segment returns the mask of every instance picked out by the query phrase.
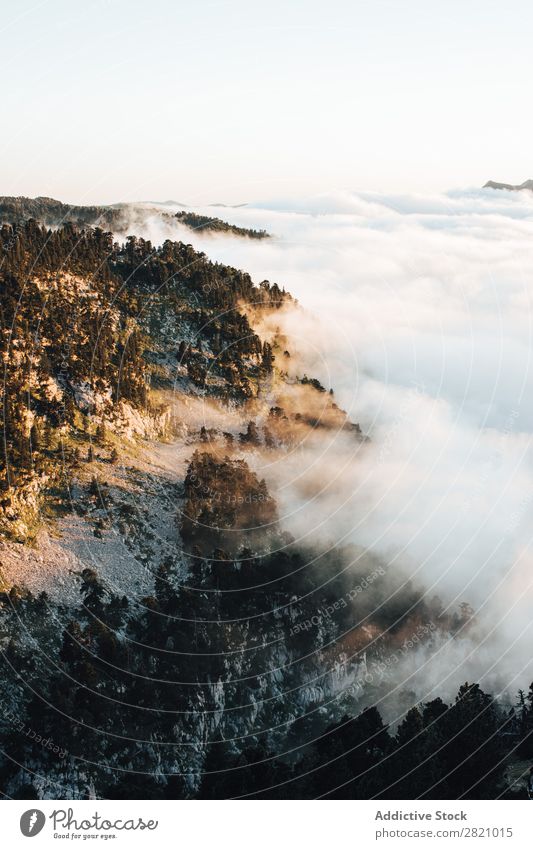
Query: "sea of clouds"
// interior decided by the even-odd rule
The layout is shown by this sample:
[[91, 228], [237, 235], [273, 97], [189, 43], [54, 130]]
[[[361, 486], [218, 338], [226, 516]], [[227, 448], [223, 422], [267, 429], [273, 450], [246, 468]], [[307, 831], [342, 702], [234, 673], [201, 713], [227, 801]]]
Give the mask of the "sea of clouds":
[[[533, 551], [532, 374], [533, 194], [485, 190], [454, 191], [442, 196], [398, 196], [348, 192], [231, 208], [211, 207], [193, 210], [243, 226], [266, 229], [274, 238], [260, 241], [176, 229], [175, 234], [217, 260], [249, 271], [256, 282], [266, 279], [284, 286], [298, 299], [299, 307], [283, 311], [278, 323], [291, 339], [297, 365], [335, 390], [336, 400], [371, 439], [362, 449], [343, 436], [296, 451], [263, 471], [277, 495], [285, 524], [302, 540], [319, 535], [325, 540], [355, 542], [378, 553], [390, 568], [401, 568], [451, 609], [466, 600], [473, 605], [480, 630], [472, 636], [468, 659], [453, 640], [443, 647], [443, 662], [421, 670], [420, 658], [413, 661], [413, 675], [424, 675], [428, 688], [453, 673], [453, 683], [474, 676], [493, 686], [514, 689], [533, 678]], [[167, 236], [154, 216], [142, 232], [156, 243]]]

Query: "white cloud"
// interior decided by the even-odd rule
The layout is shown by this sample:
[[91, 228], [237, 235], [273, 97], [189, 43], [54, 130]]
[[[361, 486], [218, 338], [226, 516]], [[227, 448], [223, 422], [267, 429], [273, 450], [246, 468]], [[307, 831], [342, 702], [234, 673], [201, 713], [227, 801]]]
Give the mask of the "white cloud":
[[[532, 345], [533, 195], [476, 190], [430, 198], [346, 193], [252, 208], [199, 210], [244, 226], [263, 227], [276, 237], [262, 242], [190, 233], [187, 239], [212, 257], [250, 271], [257, 281], [267, 278], [287, 287], [304, 307], [279, 319], [288, 329], [309, 371], [336, 389], [340, 403], [372, 438], [366, 450], [357, 452], [344, 436], [318, 449], [310, 447], [267, 470], [293, 532], [304, 537], [312, 532], [365, 544], [421, 580], [430, 595], [438, 593], [448, 604], [468, 600], [478, 609], [483, 628], [498, 627], [497, 652], [528, 623], [533, 594], [530, 584], [533, 517], [533, 414]], [[517, 669], [529, 659], [529, 640], [518, 641], [512, 653]]]

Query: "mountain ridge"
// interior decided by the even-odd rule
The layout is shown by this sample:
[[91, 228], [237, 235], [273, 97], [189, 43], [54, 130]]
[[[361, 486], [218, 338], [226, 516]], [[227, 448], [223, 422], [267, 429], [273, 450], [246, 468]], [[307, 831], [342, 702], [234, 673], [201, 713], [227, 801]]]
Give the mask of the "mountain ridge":
[[[22, 223], [31, 217], [49, 227], [57, 227], [69, 222], [78, 226], [99, 227], [106, 230], [110, 230], [121, 236], [127, 236], [132, 229], [141, 229], [150, 216], [155, 216], [163, 224], [169, 226], [176, 223], [192, 231], [201, 231], [208, 234], [219, 233], [239, 237], [259, 239], [270, 238], [266, 231], [242, 227], [225, 221], [219, 218], [195, 213], [187, 207], [178, 212], [171, 212], [164, 208], [164, 204], [154, 203], [130, 203], [122, 202], [110, 205], [70, 205], [50, 197], [42, 196], [31, 198], [24, 196], [0, 196], [0, 223], [12, 224]], [[180, 207], [176, 202], [171, 202], [173, 206]]]
[[484, 184], [483, 188], [491, 188], [497, 190], [502, 190], [517, 191], [528, 190], [533, 191], [533, 179], [529, 179], [518, 185], [498, 182], [490, 180]]

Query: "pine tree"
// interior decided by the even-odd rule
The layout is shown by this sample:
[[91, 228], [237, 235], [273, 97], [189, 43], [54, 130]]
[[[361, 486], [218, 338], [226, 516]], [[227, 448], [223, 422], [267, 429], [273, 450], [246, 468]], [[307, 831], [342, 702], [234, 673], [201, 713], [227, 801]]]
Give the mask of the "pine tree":
[[50, 420], [47, 418], [44, 425], [43, 438], [42, 442], [44, 446], [47, 450], [53, 450], [54, 446], [54, 433], [51, 424]]
[[104, 446], [106, 441], [106, 433], [105, 424], [102, 422], [100, 422], [97, 427], [96, 432], [96, 441], [99, 445]]
[[98, 497], [100, 494], [100, 488], [99, 483], [97, 478], [93, 474], [89, 487], [89, 493], [91, 496]]
[[31, 452], [39, 452], [42, 447], [42, 440], [41, 431], [39, 426], [37, 422], [34, 422], [31, 428], [30, 435]]

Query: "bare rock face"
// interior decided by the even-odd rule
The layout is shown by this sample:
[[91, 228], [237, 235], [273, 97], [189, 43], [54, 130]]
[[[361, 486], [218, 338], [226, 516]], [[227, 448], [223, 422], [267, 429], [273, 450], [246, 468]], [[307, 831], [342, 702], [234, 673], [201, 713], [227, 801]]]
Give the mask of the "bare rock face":
[[515, 191], [526, 190], [533, 191], [533, 180], [529, 179], [518, 185], [497, 182], [490, 180], [482, 187], [485, 188], [489, 188], [501, 190], [506, 190]]

